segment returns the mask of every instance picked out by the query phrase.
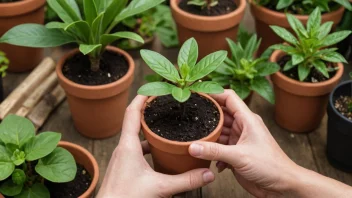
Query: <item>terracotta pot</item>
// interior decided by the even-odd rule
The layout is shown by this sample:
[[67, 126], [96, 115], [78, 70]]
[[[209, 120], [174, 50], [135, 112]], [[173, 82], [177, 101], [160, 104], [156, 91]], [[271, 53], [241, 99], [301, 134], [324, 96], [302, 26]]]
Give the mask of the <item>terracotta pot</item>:
[[77, 163], [83, 166], [88, 172], [91, 176], [92, 177], [92, 181], [90, 186], [85, 193], [78, 197], [81, 198], [88, 198], [93, 196], [95, 188], [96, 188], [99, 178], [99, 168], [96, 160], [91, 153], [84, 148], [76, 144], [71, 143], [63, 141], [60, 141], [58, 146], [67, 149], [74, 157]]
[[193, 37], [197, 40], [199, 47], [199, 59], [213, 52], [220, 50], [228, 50], [230, 53], [228, 45], [225, 38], [229, 38], [236, 41], [237, 37], [237, 32], [241, 21], [244, 15], [246, 4], [246, 0], [234, 0], [238, 6], [236, 10], [228, 14], [219, 16], [202, 16], [196, 15], [186, 12], [179, 8], [178, 4], [181, 0], [170, 0], [172, 14], [175, 20], [177, 27], [180, 44], [184, 43], [189, 38]]
[[[18, 2], [8, 3], [0, 3], [0, 35], [2, 35], [10, 29], [15, 26], [26, 23], [31, 23], [44, 24], [44, 11], [46, 0], [23, 0]], [[36, 48], [22, 47], [6, 44], [0, 44], [0, 50], [5, 52], [10, 61], [8, 71], [15, 72], [22, 72], [30, 70], [34, 68], [39, 64], [42, 59], [44, 54], [44, 50], [40, 48]]]
[[[274, 87], [276, 103], [275, 106], [275, 118], [277, 123], [282, 127], [293, 132], [308, 132], [314, 130], [319, 126], [327, 107], [329, 94], [334, 88], [337, 85], [343, 74], [344, 69], [343, 64], [339, 63], [337, 65], [339, 68], [334, 77], [326, 81], [317, 83], [312, 83], [300, 82], [290, 78], [279, 72], [276, 73], [271, 76]], [[275, 51], [272, 55], [270, 59], [271, 62], [277, 62], [281, 57], [285, 55], [283, 51]]]
[[1, 76], [0, 77], [0, 103], [3, 101], [4, 97], [3, 81], [3, 80]]
[[[293, 30], [291, 29], [286, 17], [285, 13], [271, 10], [263, 6], [256, 5], [252, 0], [250, 0], [250, 7], [252, 15], [254, 16], [257, 34], [262, 40], [258, 53], [261, 54], [269, 47], [274, 44], [281, 43], [284, 41], [272, 31], [269, 26], [274, 25], [282, 27], [287, 29], [293, 33]], [[322, 22], [333, 21], [334, 23], [334, 28], [338, 25], [342, 18], [345, 9], [341, 6], [338, 10], [328, 13], [322, 15]], [[306, 26], [308, 19], [309, 15], [295, 15], [295, 17], [299, 19]]]
[[0, 192], [0, 198], [4, 198], [4, 197]]
[[[195, 158], [189, 155], [188, 149], [192, 142], [182, 142], [172, 141], [161, 137], [156, 134], [150, 130], [146, 123], [144, 119], [144, 110], [147, 104], [154, 100], [157, 97], [150, 97], [146, 103], [143, 108], [142, 119], [142, 129], [145, 137], [149, 143], [153, 160], [154, 168], [156, 171], [167, 174], [179, 174], [198, 168], [209, 168], [211, 161], [208, 161]], [[220, 135], [222, 130], [224, 120], [224, 116], [221, 108], [219, 104], [213, 99], [207, 95], [203, 94], [198, 94], [208, 99], [214, 103], [220, 113], [220, 118], [219, 123], [215, 130], [206, 137], [200, 140], [202, 141], [216, 142]]]
[[56, 68], [56, 72], [58, 76], [60, 85], [62, 86], [66, 93], [75, 126], [79, 132], [88, 137], [97, 139], [106, 138], [115, 135], [121, 130], [124, 113], [128, 103], [129, 89], [133, 81], [134, 75], [135, 65], [133, 60], [129, 54], [122, 50], [114, 47], [108, 46], [106, 50], [123, 55], [129, 64], [128, 72], [122, 78], [115, 82], [106, 85], [92, 86], [81, 85], [71, 81], [64, 76], [62, 72], [63, 65], [65, 64], [66, 60], [78, 53], [80, 53], [78, 49], [73, 50], [65, 55], [58, 63]]

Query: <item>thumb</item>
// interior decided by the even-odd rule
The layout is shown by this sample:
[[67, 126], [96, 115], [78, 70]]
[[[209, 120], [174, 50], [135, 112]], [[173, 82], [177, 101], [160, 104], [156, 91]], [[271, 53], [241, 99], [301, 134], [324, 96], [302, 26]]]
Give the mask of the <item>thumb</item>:
[[215, 180], [215, 176], [213, 172], [212, 172], [208, 169], [195, 169], [182, 174], [176, 175], [162, 175], [162, 180], [165, 186], [162, 189], [162, 194], [167, 196], [171, 196], [180, 193], [194, 190], [198, 188], [200, 188], [214, 181]]

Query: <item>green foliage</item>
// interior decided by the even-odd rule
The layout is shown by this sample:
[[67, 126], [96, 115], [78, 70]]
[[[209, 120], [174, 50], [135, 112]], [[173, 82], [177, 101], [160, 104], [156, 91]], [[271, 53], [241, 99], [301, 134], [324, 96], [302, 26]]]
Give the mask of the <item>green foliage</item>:
[[187, 4], [190, 5], [194, 5], [199, 6], [203, 9], [205, 8], [210, 9], [210, 8], [215, 6], [218, 5], [218, 1], [220, 0], [188, 0]]
[[291, 56], [291, 60], [286, 64], [283, 70], [286, 71], [298, 66], [299, 81], [304, 81], [308, 76], [313, 67], [327, 78], [330, 77], [326, 62], [335, 63], [342, 62], [347, 63], [344, 57], [337, 52], [336, 53], [337, 48], [327, 48], [345, 39], [352, 31], [342, 31], [329, 34], [332, 28], [333, 22], [327, 22], [321, 25], [321, 14], [319, 8], [316, 8], [310, 16], [307, 25], [306, 29], [301, 22], [291, 14], [286, 14], [289, 23], [296, 35], [296, 37], [292, 35], [289, 31], [281, 27], [275, 26], [271, 26], [272, 30], [279, 36], [289, 44], [278, 44], [271, 46], [272, 49], [281, 50]]
[[198, 45], [195, 39], [191, 38], [184, 43], [179, 52], [178, 59], [179, 70], [167, 59], [163, 56], [155, 52], [147, 50], [141, 50], [141, 55], [143, 59], [151, 69], [164, 78], [167, 82], [154, 82], [144, 85], [138, 90], [138, 94], [148, 96], [159, 96], [172, 94], [173, 97], [178, 101], [182, 103], [188, 100], [191, 94], [191, 91], [205, 93], [214, 94], [223, 93], [223, 88], [215, 82], [202, 82], [201, 79], [216, 69], [226, 59], [227, 53], [226, 51], [218, 51], [208, 55], [197, 63], [198, 55]]
[[5, 54], [5, 53], [0, 51], [0, 77], [2, 77], [2, 78], [6, 76], [6, 71], [8, 67], [9, 63], [9, 61]]
[[0, 125], [0, 193], [7, 196], [15, 196], [16, 198], [27, 197], [33, 197], [50, 198], [49, 190], [41, 183], [43, 178], [50, 181], [59, 183], [72, 181], [75, 177], [77, 169], [75, 161], [72, 155], [66, 150], [57, 146], [61, 138], [61, 134], [52, 132], [43, 132], [36, 136], [33, 124], [27, 119], [13, 115], [9, 115], [4, 119]]
[[[259, 47], [261, 42], [254, 33], [246, 43], [241, 36], [238, 38], [239, 42], [235, 43], [231, 40], [227, 38], [227, 41], [231, 50], [232, 54], [231, 58], [227, 58], [223, 64], [211, 74], [209, 76], [213, 81], [217, 82], [221, 85], [232, 89], [243, 99], [247, 98], [250, 95], [251, 91], [255, 91], [271, 103], [275, 103], [275, 99], [273, 90], [269, 82], [265, 77], [279, 71], [280, 67], [275, 63], [271, 63], [267, 61], [269, 57], [266, 52], [259, 58], [255, 58], [255, 54]], [[245, 36], [246, 39], [248, 34], [239, 34]]]
[[107, 45], [117, 40], [125, 38], [132, 39], [142, 43], [145, 41], [138, 34], [131, 32], [126, 32], [110, 33], [113, 28], [122, 21], [127, 18], [145, 11], [163, 2], [165, 0], [143, 0], [145, 1], [135, 0], [131, 1], [126, 7], [128, 0], [83, 0], [83, 10], [81, 11], [76, 1], [72, 0], [48, 0], [47, 2], [51, 8], [55, 11], [63, 22], [51, 22], [44, 26], [36, 24], [22, 24], [11, 29], [1, 37], [0, 42], [29, 47], [56, 47], [68, 43], [75, 42], [80, 45], [79, 49], [84, 55], [88, 55], [91, 61], [91, 71], [98, 71], [100, 67], [100, 58]]

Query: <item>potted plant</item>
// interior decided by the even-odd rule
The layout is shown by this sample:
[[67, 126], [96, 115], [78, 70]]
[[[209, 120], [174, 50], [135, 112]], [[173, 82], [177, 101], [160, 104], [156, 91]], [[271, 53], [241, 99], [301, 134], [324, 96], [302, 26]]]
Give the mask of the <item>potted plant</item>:
[[0, 103], [2, 102], [4, 98], [3, 81], [2, 79], [6, 76], [6, 71], [8, 67], [9, 61], [6, 56], [5, 53], [4, 53], [0, 51]]
[[[352, 35], [351, 35], [337, 45], [338, 48], [340, 53], [344, 55], [347, 59], [348, 60], [352, 60]], [[339, 30], [352, 30], [352, 22], [351, 24], [352, 18], [352, 11], [346, 10], [342, 19], [341, 22], [337, 28]]]
[[171, 174], [179, 174], [196, 168], [205, 167], [209, 167], [210, 161], [199, 160], [190, 156], [188, 152], [188, 148], [192, 142], [198, 140], [215, 142], [220, 135], [224, 120], [224, 116], [221, 107], [210, 97], [204, 93], [218, 94], [224, 91], [222, 87], [215, 82], [204, 82], [199, 80], [215, 70], [225, 59], [227, 55], [227, 51], [217, 51], [207, 56], [196, 64], [198, 57], [198, 46], [195, 39], [191, 38], [185, 42], [180, 50], [178, 58], [179, 71], [175, 68], [173, 64], [163, 56], [155, 52], [147, 50], [141, 50], [141, 56], [148, 66], [158, 74], [167, 80], [167, 82], [154, 82], [144, 85], [138, 90], [138, 94], [142, 95], [151, 96], [144, 106], [142, 116], [142, 130], [151, 147], [151, 152], [153, 159], [155, 169], [160, 172]]
[[274, 0], [250, 0], [250, 4], [251, 12], [254, 17], [255, 21], [256, 31], [259, 37], [263, 38], [263, 42], [259, 50], [259, 54], [261, 53], [271, 45], [284, 42], [283, 40], [274, 33], [270, 28], [271, 24], [285, 28], [291, 32], [293, 32], [287, 19], [285, 13], [289, 13], [294, 14], [296, 18], [300, 20], [304, 25], [307, 25], [308, 15], [317, 7], [323, 12], [322, 19], [323, 22], [332, 21], [332, 26], [336, 27], [341, 20], [345, 8], [351, 10], [352, 10], [352, 7], [348, 0], [320, 0], [316, 1]]
[[10, 197], [38, 197], [42, 198], [57, 197], [89, 197], [93, 195], [99, 176], [99, 171], [96, 160], [91, 154], [80, 146], [65, 142], [60, 142], [61, 134], [53, 132], [45, 132], [35, 135], [35, 128], [33, 124], [25, 118], [13, 115], [9, 115], [4, 119], [0, 125], [0, 166], [1, 170], [0, 175], [0, 194]]
[[[352, 128], [352, 80], [346, 82], [342, 83], [332, 91], [330, 95], [328, 107], [328, 114], [327, 153], [328, 158], [331, 164], [340, 169], [347, 171], [352, 171], [352, 153], [350, 152], [352, 148], [351, 144], [352, 138], [351, 132]], [[352, 72], [350, 75], [352, 79]]]
[[226, 58], [225, 62], [211, 74], [208, 76], [214, 81], [227, 88], [232, 88], [249, 106], [252, 94], [252, 90], [256, 92], [268, 101], [273, 104], [275, 103], [275, 98], [274, 93], [269, 81], [265, 77], [274, 73], [280, 70], [280, 68], [277, 63], [268, 62], [269, 57], [268, 53], [264, 53], [260, 58], [255, 58], [255, 54], [259, 47], [262, 39], [258, 40], [255, 34], [250, 37], [243, 47], [240, 41], [236, 43], [228, 38], [226, 39], [231, 50], [232, 55], [231, 58]]
[[127, 105], [130, 85], [133, 81], [134, 71], [134, 62], [130, 55], [120, 49], [108, 45], [113, 42], [120, 39], [125, 38], [133, 39], [143, 43], [144, 41], [138, 34], [130, 32], [121, 32], [109, 33], [113, 28], [124, 19], [149, 9], [164, 1], [162, 0], [146, 0], [144, 1], [134, 0], [125, 8], [128, 0], [113, 0], [110, 4], [106, 4], [102, 0], [100, 5], [96, 5], [94, 0], [90, 0], [84, 1], [84, 20], [82, 17], [75, 1], [64, 1], [48, 0], [49, 5], [59, 16], [63, 22], [52, 22], [47, 24], [46, 27], [34, 24], [25, 24], [15, 27], [7, 32], [0, 40], [2, 42], [31, 47], [50, 47], [59, 46], [68, 43], [75, 42], [79, 44], [79, 48], [68, 53], [58, 62], [56, 70], [60, 84], [66, 92], [72, 115], [77, 130], [87, 137], [94, 138], [106, 138], [114, 135], [120, 131], [122, 124], [123, 116]]
[[[44, 16], [45, 0], [2, 0], [0, 3], [0, 36], [2, 35], [14, 26], [25, 23], [31, 23], [44, 24]], [[0, 44], [0, 50], [6, 53], [11, 61], [8, 70], [12, 72], [22, 72], [27, 71], [32, 69], [38, 65], [42, 59], [43, 55], [43, 49], [36, 49], [21, 47], [5, 44]]]
[[224, 38], [229, 38], [235, 41], [237, 36], [238, 27], [243, 17], [246, 5], [246, 0], [171, 0], [170, 3], [172, 14], [177, 25], [178, 35], [180, 43], [186, 42], [185, 41], [193, 36], [199, 43], [199, 58], [203, 58], [210, 53], [219, 50], [229, 50], [226, 42]]
[[281, 71], [272, 75], [276, 99], [275, 112], [275, 118], [278, 124], [284, 128], [294, 132], [306, 132], [311, 131], [318, 127], [325, 113], [329, 94], [337, 84], [341, 78], [343, 73], [343, 63], [347, 62], [344, 57], [337, 52], [337, 48], [328, 48], [346, 38], [352, 32], [348, 31], [342, 31], [329, 34], [333, 22], [327, 22], [321, 25], [321, 14], [319, 8], [316, 8], [310, 16], [305, 29], [302, 23], [291, 14], [287, 14], [287, 18], [292, 28], [297, 36], [293, 36], [288, 30], [277, 26], [271, 26], [274, 32], [289, 44], [278, 44], [271, 47], [276, 50], [271, 57], [271, 62], [277, 62], [281, 67]]

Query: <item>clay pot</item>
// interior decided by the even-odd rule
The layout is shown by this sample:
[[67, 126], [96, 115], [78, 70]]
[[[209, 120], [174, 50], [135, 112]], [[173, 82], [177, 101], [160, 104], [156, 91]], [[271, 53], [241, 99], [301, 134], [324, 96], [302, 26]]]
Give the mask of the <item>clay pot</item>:
[[[167, 174], [179, 174], [198, 168], [209, 168], [211, 161], [208, 161], [194, 158], [189, 154], [188, 149], [192, 142], [182, 142], [172, 141], [161, 137], [156, 134], [150, 130], [146, 123], [144, 119], [144, 110], [147, 104], [153, 101], [157, 97], [150, 97], [147, 101], [143, 108], [142, 119], [142, 130], [146, 139], [149, 143], [153, 160], [154, 168], [156, 171]], [[202, 141], [216, 142], [220, 135], [222, 130], [224, 120], [224, 116], [221, 108], [219, 104], [213, 99], [209, 96], [204, 94], [198, 94], [208, 99], [214, 103], [220, 113], [220, 118], [219, 123], [215, 130], [206, 137], [200, 140]]]
[[77, 163], [83, 166], [88, 172], [91, 176], [92, 177], [92, 181], [90, 186], [85, 193], [78, 197], [81, 198], [86, 198], [93, 197], [94, 191], [97, 185], [99, 178], [99, 168], [96, 160], [91, 153], [84, 148], [76, 144], [71, 143], [63, 141], [60, 141], [58, 146], [66, 149], [72, 154], [75, 159], [76, 163]]
[[[31, 23], [44, 24], [44, 11], [46, 0], [23, 0], [18, 2], [8, 3], [0, 3], [0, 35], [2, 35], [10, 29], [15, 26], [26, 23]], [[34, 68], [39, 64], [42, 59], [44, 54], [44, 50], [40, 48], [36, 48], [22, 47], [6, 44], [0, 44], [0, 50], [5, 52], [10, 61], [8, 71], [13, 72], [21, 72], [28, 71]]]
[[[250, 1], [250, 6], [251, 12], [255, 20], [256, 30], [258, 37], [262, 38], [262, 40], [258, 53], [261, 54], [269, 47], [274, 44], [282, 43], [284, 41], [273, 32], [269, 26], [274, 25], [282, 27], [288, 30], [293, 33], [293, 30], [291, 29], [286, 17], [285, 13], [271, 10], [263, 6], [257, 5], [251, 0]], [[341, 20], [345, 9], [341, 6], [338, 10], [328, 13], [322, 15], [322, 22], [333, 21], [334, 23], [333, 27], [337, 26]], [[295, 15], [295, 17], [299, 19], [306, 26], [308, 19], [309, 15]]]
[[334, 105], [336, 99], [342, 96], [352, 96], [352, 81], [348, 81], [339, 85], [331, 94], [329, 99], [328, 112], [328, 122], [327, 145], [327, 155], [330, 163], [335, 167], [348, 172], [352, 171], [352, 135], [352, 121], [343, 116], [340, 112], [338, 112]]
[[123, 55], [129, 64], [129, 68], [125, 76], [115, 82], [106, 85], [92, 86], [82, 85], [72, 82], [63, 75], [62, 70], [63, 66], [67, 60], [76, 54], [81, 52], [77, 49], [73, 50], [65, 55], [58, 63], [56, 68], [56, 72], [58, 76], [60, 85], [62, 86], [66, 93], [75, 126], [78, 131], [85, 136], [96, 139], [107, 138], [116, 134], [121, 130], [124, 114], [128, 103], [129, 89], [133, 81], [134, 75], [135, 65], [133, 60], [129, 54], [122, 50], [114, 47], [108, 46], [106, 50]]
[[1, 76], [0, 77], [0, 103], [3, 101], [4, 97], [3, 82], [3, 80]]
[[[337, 85], [343, 74], [344, 69], [343, 64], [339, 63], [337, 65], [339, 68], [334, 77], [326, 81], [317, 83], [310, 83], [302, 82], [289, 78], [280, 72], [274, 73], [271, 77], [274, 87], [276, 103], [275, 106], [275, 118], [278, 125], [290, 131], [299, 133], [302, 132], [309, 132], [315, 129], [319, 126], [322, 119], [325, 114], [326, 108], [327, 107], [329, 94], [334, 88]], [[272, 55], [270, 59], [271, 62], [278, 62], [285, 54], [284, 52], [276, 50]]]
[[179, 8], [178, 4], [182, 0], [171, 0], [170, 3], [173, 17], [177, 25], [178, 37], [179, 37], [180, 45], [193, 36], [197, 40], [199, 47], [199, 58], [202, 58], [207, 55], [213, 52], [220, 50], [228, 50], [230, 54], [228, 45], [225, 38], [229, 38], [236, 42], [237, 36], [237, 32], [241, 21], [244, 15], [246, 4], [246, 0], [234, 0], [238, 6], [236, 10], [228, 14], [219, 16], [202, 16], [196, 15], [186, 12]]

